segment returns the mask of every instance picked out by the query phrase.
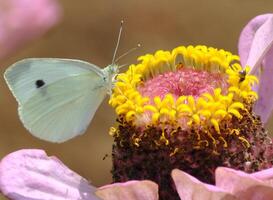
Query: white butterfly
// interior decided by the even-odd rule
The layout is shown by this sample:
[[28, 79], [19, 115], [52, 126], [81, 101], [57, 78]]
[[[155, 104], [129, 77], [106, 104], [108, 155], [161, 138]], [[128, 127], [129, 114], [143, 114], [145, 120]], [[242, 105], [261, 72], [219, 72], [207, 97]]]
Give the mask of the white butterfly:
[[[121, 26], [117, 44], [113, 58], [112, 64], [102, 69], [90, 63], [78, 60], [51, 58], [35, 58], [25, 59], [18, 62], [9, 67], [4, 74], [7, 84], [18, 102], [19, 107], [18, 110], [20, 118], [26, 128], [35, 136], [43, 140], [61, 143], [85, 132], [97, 109], [105, 97], [107, 93], [111, 93], [112, 86], [120, 67], [114, 63], [116, 53], [120, 38], [122, 27]], [[127, 52], [127, 54], [135, 48]]]
[[118, 72], [118, 65], [112, 64], [103, 69], [101, 69], [90, 63], [78, 60], [47, 58], [31, 58], [19, 61], [7, 69], [4, 75], [7, 83], [10, 89], [18, 102], [19, 106], [18, 110], [20, 118], [26, 128], [35, 136], [42, 139], [53, 142], [63, 142], [78, 135], [83, 133], [92, 119], [97, 109], [105, 97], [107, 92], [111, 92], [113, 79]]

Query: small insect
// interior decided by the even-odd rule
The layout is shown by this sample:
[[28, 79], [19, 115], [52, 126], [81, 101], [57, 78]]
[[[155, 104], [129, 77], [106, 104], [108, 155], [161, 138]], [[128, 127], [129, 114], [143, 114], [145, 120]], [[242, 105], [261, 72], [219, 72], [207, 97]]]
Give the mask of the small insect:
[[[245, 80], [247, 73], [246, 69], [243, 69], [239, 71], [239, 83], [243, 82]], [[238, 68], [237, 70], [236, 67], [232, 65], [231, 64], [231, 69], [237, 73], [238, 72]]]
[[30, 58], [19, 61], [9, 67], [4, 74], [5, 79], [11, 91], [15, 97], [18, 103], [18, 111], [20, 119], [27, 130], [33, 135], [39, 138], [47, 141], [61, 143], [84, 133], [92, 119], [97, 109], [107, 94], [111, 94], [113, 84], [121, 66], [117, 66], [116, 62], [121, 58], [139, 47], [135, 47], [119, 57], [115, 59], [122, 31], [122, 20], [119, 32], [118, 38], [113, 57], [112, 63], [103, 69], [101, 69], [95, 65], [84, 61], [72, 59], [46, 58]]
[[239, 83], [240, 83], [244, 81], [247, 73], [245, 69], [240, 71], [239, 72], [239, 78], [240, 76]]
[[109, 157], [109, 154], [105, 154], [102, 160], [104, 160]]

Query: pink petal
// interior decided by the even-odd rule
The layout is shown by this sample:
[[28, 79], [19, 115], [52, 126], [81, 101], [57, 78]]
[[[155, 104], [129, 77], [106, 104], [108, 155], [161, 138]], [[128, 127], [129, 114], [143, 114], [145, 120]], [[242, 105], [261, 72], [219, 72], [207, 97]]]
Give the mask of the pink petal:
[[172, 171], [172, 177], [176, 186], [179, 195], [182, 200], [232, 200], [238, 199], [236, 197], [224, 190], [215, 186], [203, 183], [194, 177], [180, 170], [176, 169]]
[[0, 189], [3, 194], [14, 200], [53, 200], [76, 200], [80, 199], [91, 200], [99, 200], [94, 194], [95, 188], [89, 185], [88, 181], [69, 169], [60, 161], [55, 157], [48, 157], [43, 150], [30, 150], [20, 150], [7, 155], [0, 163]]
[[40, 36], [44, 33], [59, 21], [61, 13], [60, 6], [56, 0], [0, 0], [0, 58], [2, 58], [13, 51], [17, 48], [34, 39]]
[[124, 183], [117, 183], [99, 188], [96, 193], [96, 194], [104, 200], [157, 200], [159, 199], [158, 192], [158, 186], [154, 182], [145, 180], [143, 181], [131, 181]]
[[[260, 77], [260, 84], [258, 90], [259, 99], [256, 104], [254, 110], [257, 114], [261, 116], [263, 122], [266, 122], [270, 116], [273, 108], [273, 94], [271, 91], [271, 87], [273, 83], [272, 74], [273, 76], [273, 14], [264, 14], [256, 17], [249, 22], [246, 26], [241, 33], [239, 41], [239, 54], [241, 58], [241, 62], [243, 66], [248, 65], [251, 67], [251, 73]], [[263, 66], [261, 75], [260, 72], [261, 66]]]
[[265, 182], [269, 184], [273, 187], [273, 168], [268, 168], [270, 169], [263, 170], [252, 174], [250, 174], [254, 177]]
[[222, 167], [220, 167], [216, 169], [216, 186], [220, 187], [229, 192], [234, 194], [238, 199], [257, 200], [266, 200], [273, 199], [273, 190], [272, 186], [271, 186], [265, 182], [254, 177], [253, 175], [245, 173], [244, 172], [231, 169]]
[[[273, 14], [263, 14], [265, 15], [260, 15], [251, 20], [244, 28], [241, 33], [239, 40], [239, 47], [238, 45], [240, 58], [243, 66], [248, 65], [251, 67], [259, 67], [255, 65], [257, 65], [261, 64], [261, 61], [266, 53], [272, 45], [273, 39], [273, 35], [272, 30], [273, 32], [272, 22]], [[254, 72], [257, 69], [253, 69]]]
[[[267, 53], [263, 60], [263, 64], [264, 68], [263, 69], [263, 73], [261, 74], [258, 92], [259, 98], [254, 108], [254, 112], [261, 116], [263, 123], [267, 122], [271, 115], [273, 108], [273, 94], [272, 90], [273, 80], [272, 78], [273, 74], [273, 45], [270, 50]], [[273, 31], [272, 34], [273, 36]]]

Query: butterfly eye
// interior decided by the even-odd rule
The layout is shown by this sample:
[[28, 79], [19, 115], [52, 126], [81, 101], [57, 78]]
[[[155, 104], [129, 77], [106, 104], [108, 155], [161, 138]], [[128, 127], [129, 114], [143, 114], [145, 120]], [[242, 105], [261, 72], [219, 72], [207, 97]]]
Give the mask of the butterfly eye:
[[44, 84], [45, 86], [45, 82], [42, 80], [37, 80], [35, 83], [37, 88], [39, 88], [43, 86]]

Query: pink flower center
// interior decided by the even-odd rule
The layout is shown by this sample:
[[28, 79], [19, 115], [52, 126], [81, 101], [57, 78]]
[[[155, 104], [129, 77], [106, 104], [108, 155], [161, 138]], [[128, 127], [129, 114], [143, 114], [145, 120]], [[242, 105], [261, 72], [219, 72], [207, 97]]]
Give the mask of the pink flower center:
[[164, 74], [160, 74], [147, 81], [142, 85], [138, 89], [142, 96], [150, 97], [152, 99], [158, 95], [162, 100], [166, 94], [172, 94], [176, 100], [180, 96], [187, 96], [191, 95], [196, 98], [200, 96], [201, 94], [206, 93], [210, 93], [212, 94], [215, 88], [221, 88], [223, 93], [226, 93], [228, 86], [227, 80], [223, 73], [215, 72], [210, 72], [203, 70], [197, 70], [189, 68], [183, 68], [173, 72], [165, 72]]

